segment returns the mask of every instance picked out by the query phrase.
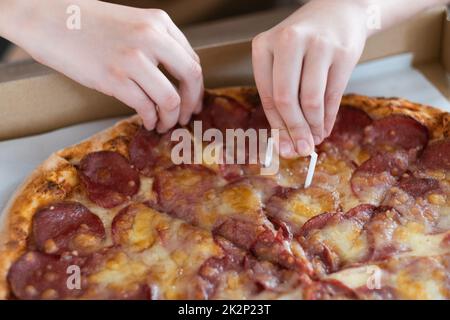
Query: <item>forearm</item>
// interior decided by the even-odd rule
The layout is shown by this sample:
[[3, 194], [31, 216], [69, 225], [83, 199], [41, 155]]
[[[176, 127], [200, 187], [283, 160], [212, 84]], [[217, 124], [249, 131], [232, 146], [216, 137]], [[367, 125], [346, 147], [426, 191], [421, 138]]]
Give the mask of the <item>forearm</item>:
[[[449, 4], [450, 0], [397, 0], [348, 0], [351, 1], [357, 1], [363, 4], [369, 12], [369, 8], [372, 6], [378, 6], [381, 20], [381, 30], [384, 30], [421, 12], [427, 9], [441, 5]], [[369, 35], [375, 33], [380, 30], [374, 29], [369, 30]]]

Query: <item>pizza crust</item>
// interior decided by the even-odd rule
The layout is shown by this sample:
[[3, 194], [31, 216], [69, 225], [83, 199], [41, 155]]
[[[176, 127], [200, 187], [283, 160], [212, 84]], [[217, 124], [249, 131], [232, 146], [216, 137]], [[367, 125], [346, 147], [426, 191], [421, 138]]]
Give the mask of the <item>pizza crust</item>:
[[[76, 170], [71, 162], [78, 162], [85, 154], [101, 150], [108, 150], [117, 151], [127, 157], [122, 147], [142, 123], [141, 119], [136, 115], [119, 122], [114, 126], [99, 133], [78, 144], [63, 149], [54, 153], [43, 163], [35, 169], [32, 173], [16, 191], [0, 217], [0, 299], [6, 299], [9, 295], [7, 280], [7, 274], [11, 264], [25, 251], [27, 238], [30, 232], [33, 213], [39, 208], [51, 202], [64, 199], [79, 182], [77, 177]], [[372, 98], [351, 94], [343, 97], [342, 104], [363, 110], [375, 119], [397, 114], [410, 116], [428, 128], [432, 139], [442, 139], [450, 136], [450, 114], [431, 107], [413, 103], [403, 99], [393, 98]], [[259, 100], [256, 88], [250, 87], [231, 87], [211, 90], [207, 90], [207, 93], [228, 96], [247, 106], [252, 106]]]

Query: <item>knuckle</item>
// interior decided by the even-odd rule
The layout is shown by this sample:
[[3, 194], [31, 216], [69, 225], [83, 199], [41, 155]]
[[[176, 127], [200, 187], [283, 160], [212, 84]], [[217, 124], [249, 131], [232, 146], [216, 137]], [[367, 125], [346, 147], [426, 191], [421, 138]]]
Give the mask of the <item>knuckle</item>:
[[135, 109], [143, 112], [144, 110], [148, 110], [151, 106], [149, 101], [147, 97], [143, 95], [134, 95], [134, 97], [131, 97]]
[[300, 122], [293, 122], [288, 125], [288, 129], [291, 134], [293, 137], [294, 138], [298, 138], [304, 136], [305, 133], [307, 129], [306, 125]]
[[122, 54], [124, 58], [128, 60], [128, 59], [135, 60], [140, 60], [143, 56], [143, 54], [140, 49], [130, 47], [132, 48], [126, 48], [122, 49]]
[[310, 35], [310, 42], [311, 46], [315, 48], [318, 51], [332, 50], [335, 46], [331, 40], [325, 36], [320, 34]]
[[107, 74], [109, 75], [106, 77], [110, 79], [109, 83], [116, 83], [120, 84], [124, 82], [127, 78], [127, 75], [125, 71], [120, 67], [116, 64], [109, 64], [111, 65], [107, 66]]
[[165, 110], [169, 112], [177, 110], [179, 107], [181, 100], [178, 94], [174, 93], [167, 93], [162, 99], [162, 104], [160, 107]]
[[300, 29], [293, 26], [288, 26], [280, 29], [279, 34], [279, 41], [282, 43], [287, 43], [289, 44], [297, 40], [301, 37], [301, 33]]
[[141, 42], [142, 41], [154, 40], [157, 36], [159, 33], [158, 29], [154, 22], [152, 18], [147, 18], [142, 21], [138, 22], [135, 23], [131, 31], [132, 36], [134, 36], [136, 40]]
[[340, 45], [336, 45], [335, 48], [335, 53], [336, 57], [340, 59], [351, 60], [357, 59], [360, 50], [357, 50], [355, 47], [351, 46]]
[[171, 18], [169, 16], [164, 10], [158, 9], [148, 9], [149, 14], [153, 17], [151, 18], [155, 18], [155, 17], [164, 21], [166, 21]]
[[295, 103], [295, 98], [292, 98], [291, 96], [284, 94], [279, 94], [274, 97], [276, 107], [282, 110], [285, 109], [291, 108]]
[[301, 105], [303, 109], [310, 110], [317, 110], [321, 108], [323, 104], [322, 100], [318, 95], [314, 94], [305, 94], [301, 96]]
[[263, 32], [254, 37], [252, 41], [252, 50], [257, 53], [263, 50], [266, 37], [266, 36], [265, 32]]
[[193, 60], [190, 65], [188, 72], [189, 72], [188, 76], [191, 78], [195, 79], [193, 80], [198, 80], [202, 78], [202, 69], [200, 64], [194, 60]]
[[317, 121], [309, 121], [309, 127], [312, 132], [320, 133], [322, 130], [322, 123], [321, 123]]
[[325, 104], [328, 106], [338, 106], [340, 102], [342, 97], [342, 93], [338, 91], [333, 90], [326, 92], [325, 100]]
[[273, 97], [269, 96], [261, 96], [260, 99], [264, 109], [267, 110], [271, 110], [275, 109], [275, 106]]

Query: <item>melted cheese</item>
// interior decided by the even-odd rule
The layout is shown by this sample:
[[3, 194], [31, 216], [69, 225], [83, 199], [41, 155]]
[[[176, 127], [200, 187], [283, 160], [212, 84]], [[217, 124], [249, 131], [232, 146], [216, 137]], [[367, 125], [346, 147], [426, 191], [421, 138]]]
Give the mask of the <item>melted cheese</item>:
[[337, 253], [343, 261], [348, 263], [355, 262], [362, 258], [367, 253], [368, 247], [367, 238], [365, 233], [363, 233], [359, 225], [355, 222], [351, 220], [345, 220], [338, 224], [326, 227], [318, 233], [318, 237]]
[[374, 271], [378, 269], [381, 270], [375, 265], [367, 265], [365, 266], [357, 267], [353, 268], [345, 269], [341, 271], [331, 274], [326, 277], [328, 279], [334, 279], [340, 281], [348, 287], [353, 289], [363, 287], [368, 285], [370, 278], [374, 275]]
[[92, 274], [89, 278], [89, 282], [93, 284], [97, 284], [107, 288], [119, 289], [131, 287], [132, 285], [142, 281], [146, 276], [148, 270], [144, 263], [132, 260], [123, 252], [119, 252], [105, 262], [102, 269], [98, 273]]
[[321, 190], [317, 188], [312, 188], [296, 193], [293, 197], [288, 199], [287, 202], [286, 208], [291, 215], [287, 218], [300, 228], [306, 221], [315, 216], [325, 212], [333, 212], [338, 209], [335, 205], [335, 200], [332, 194], [327, 191]]
[[425, 234], [425, 227], [421, 224], [414, 222], [410, 222], [405, 225], [398, 227], [395, 231], [394, 236], [395, 240], [403, 247], [408, 250], [400, 255], [421, 256], [431, 256], [443, 254], [450, 251], [449, 249], [442, 245], [444, 238], [450, 234], [450, 232], [435, 234]]

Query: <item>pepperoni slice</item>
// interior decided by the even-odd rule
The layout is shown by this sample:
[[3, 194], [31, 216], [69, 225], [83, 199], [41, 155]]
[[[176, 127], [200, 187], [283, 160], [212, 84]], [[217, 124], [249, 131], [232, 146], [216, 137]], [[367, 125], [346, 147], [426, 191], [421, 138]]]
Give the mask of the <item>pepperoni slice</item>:
[[351, 178], [351, 186], [353, 191], [358, 198], [372, 204], [379, 204], [383, 196], [388, 189], [396, 183], [396, 178], [402, 175], [407, 170], [409, 163], [409, 157], [408, 152], [400, 151], [389, 153], [378, 153], [373, 156], [356, 169]]
[[206, 130], [210, 128], [216, 128], [225, 133], [227, 129], [235, 129], [239, 128], [244, 129], [248, 127], [250, 116], [249, 110], [233, 98], [222, 96], [208, 94], [210, 95], [205, 95], [204, 104], [204, 108], [201, 114], [194, 117], [194, 121], [202, 121], [203, 130]]
[[230, 218], [213, 230], [213, 234], [219, 235], [229, 240], [236, 245], [247, 250], [251, 249], [258, 236], [259, 226], [256, 224], [246, 221]]
[[308, 236], [311, 231], [324, 228], [329, 222], [331, 219], [335, 219], [339, 221], [341, 217], [341, 215], [337, 213], [325, 213], [318, 215], [310, 219], [305, 223], [304, 223], [299, 232], [299, 236], [306, 237]]
[[184, 218], [190, 223], [195, 219], [193, 210], [196, 203], [200, 201], [205, 193], [209, 190], [220, 185], [221, 179], [212, 171], [200, 165], [183, 165], [179, 166], [174, 166], [166, 170], [157, 173], [154, 182], [153, 187], [158, 196], [158, 205], [162, 210], [179, 218]]
[[124, 208], [114, 217], [111, 228], [114, 244], [125, 247], [130, 251], [139, 252], [151, 248], [158, 239], [165, 239], [166, 231], [168, 227], [168, 217], [143, 204], [133, 204]]
[[199, 276], [207, 283], [203, 283], [201, 292], [203, 292], [202, 296], [206, 299], [211, 298], [219, 287], [222, 276], [225, 272], [232, 270], [238, 271], [242, 270], [244, 261], [246, 254], [230, 242], [220, 237], [216, 237], [215, 240], [223, 250], [223, 256], [211, 257], [204, 262], [199, 269]]
[[366, 258], [369, 253], [369, 249], [363, 246], [358, 246], [352, 247], [357, 243], [363, 243], [364, 239], [364, 227], [378, 210], [375, 206], [363, 204], [356, 207], [346, 212], [326, 213], [314, 217], [304, 224], [300, 231], [298, 239], [305, 249], [309, 257], [314, 263], [316, 267], [316, 272], [321, 273], [328, 273], [337, 271], [344, 265], [359, 262]]
[[296, 235], [304, 223], [313, 216], [316, 216], [325, 212], [335, 212], [338, 208], [338, 200], [336, 195], [329, 191], [319, 187], [312, 187], [305, 189], [297, 189], [285, 188], [270, 198], [266, 205], [266, 209], [269, 216], [286, 223], [290, 232]]
[[370, 118], [368, 114], [361, 110], [352, 107], [344, 106], [339, 110], [333, 130], [329, 138], [331, 141], [336, 142], [343, 144], [346, 144], [350, 142], [355, 144], [360, 143], [363, 137], [363, 130], [372, 123], [372, 119]]
[[400, 215], [396, 210], [385, 206], [378, 207], [373, 207], [372, 209], [368, 208], [366, 214], [366, 218], [361, 222], [367, 234], [367, 240], [370, 247], [370, 251], [366, 260], [371, 261], [376, 261], [380, 259], [384, 259], [390, 257], [397, 252], [398, 248], [392, 244], [392, 240], [394, 233], [400, 222]]
[[414, 149], [419, 150], [423, 149], [426, 145], [428, 141], [428, 129], [417, 121], [409, 117], [400, 115], [394, 115], [377, 120], [365, 130], [364, 143], [377, 149], [380, 147], [397, 148], [402, 148], [406, 150]]
[[101, 151], [88, 154], [82, 160], [80, 166], [80, 175], [88, 193], [89, 198], [97, 204], [105, 208], [112, 208], [125, 202], [130, 197], [138, 192], [140, 185], [140, 180], [138, 172], [131, 167], [126, 158], [116, 152], [106, 151]]
[[436, 170], [450, 170], [450, 139], [446, 139], [434, 142], [428, 145], [421, 156], [419, 160], [419, 164], [423, 167], [427, 169]]
[[275, 290], [283, 280], [283, 275], [279, 268], [268, 262], [258, 260], [250, 256], [246, 256], [244, 260], [244, 269], [250, 271], [251, 279], [264, 290]]
[[130, 161], [135, 167], [138, 170], [145, 176], [153, 176], [155, 171], [160, 168], [167, 168], [173, 164], [170, 158], [171, 150], [173, 143], [170, 139], [172, 131], [170, 131], [162, 136], [153, 131], [148, 131], [143, 127], [141, 127], [131, 141], [129, 148], [129, 153]]
[[[82, 294], [86, 286], [82, 278], [79, 288], [75, 282], [71, 283], [69, 277], [71, 274], [70, 266], [82, 268], [84, 263], [84, 259], [71, 256], [66, 256], [58, 257], [32, 251], [34, 252], [28, 252], [21, 256], [11, 267], [8, 274], [8, 281], [15, 297], [21, 299], [43, 299], [47, 300], [54, 299], [60, 299], [77, 298]], [[72, 284], [73, 286], [67, 285]]]
[[80, 254], [85, 254], [97, 249], [105, 237], [105, 230], [102, 221], [85, 207], [81, 204], [76, 202], [60, 202], [41, 209], [35, 215], [33, 219], [33, 236], [35, 244], [39, 250], [48, 254], [59, 254], [69, 251], [76, 251]]
[[398, 187], [405, 191], [413, 197], [418, 197], [423, 196], [427, 193], [439, 189], [439, 183], [436, 179], [428, 178], [417, 178], [413, 176], [409, 176], [405, 178], [402, 178], [398, 185]]

